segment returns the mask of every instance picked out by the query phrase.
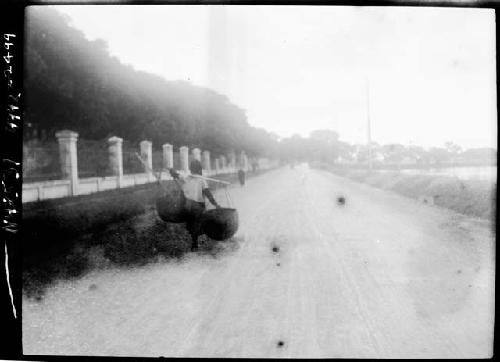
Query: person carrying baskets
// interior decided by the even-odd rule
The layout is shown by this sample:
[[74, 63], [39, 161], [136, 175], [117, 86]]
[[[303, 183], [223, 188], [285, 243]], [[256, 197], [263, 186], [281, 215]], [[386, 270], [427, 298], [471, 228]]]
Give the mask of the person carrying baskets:
[[[185, 177], [181, 186], [186, 199], [185, 210], [186, 229], [188, 230], [192, 240], [191, 251], [196, 251], [198, 248], [198, 237], [203, 234], [201, 217], [206, 208], [205, 203], [205, 197], [218, 209], [222, 207], [217, 202], [208, 187], [207, 181], [205, 179], [193, 176], [191, 175], [202, 175], [202, 165], [200, 161], [196, 160], [192, 160], [189, 167], [191, 174]], [[179, 180], [179, 173], [172, 169], [170, 169], [170, 174], [175, 180]]]

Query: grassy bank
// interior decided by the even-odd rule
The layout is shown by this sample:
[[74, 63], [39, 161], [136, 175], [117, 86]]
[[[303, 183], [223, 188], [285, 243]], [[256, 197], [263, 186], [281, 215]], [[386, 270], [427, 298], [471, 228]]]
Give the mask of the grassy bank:
[[456, 177], [427, 175], [409, 175], [396, 172], [382, 172], [362, 170], [334, 169], [328, 170], [338, 175], [382, 189], [391, 191], [428, 203], [447, 208], [466, 215], [477, 217], [484, 219], [492, 219], [495, 217], [496, 205], [496, 183], [482, 180], [461, 180]]
[[[144, 213], [147, 208], [154, 204], [156, 200], [164, 191], [155, 182], [139, 186], [96, 193], [87, 195], [23, 204], [23, 218], [22, 222], [24, 250], [30, 255], [29, 251], [42, 252], [49, 248], [58, 248], [65, 247], [59, 243], [67, 244], [67, 240], [77, 237], [85, 233], [98, 232], [113, 223], [125, 221], [133, 217]], [[213, 177], [236, 184], [238, 180], [236, 173]], [[267, 171], [249, 172], [247, 177], [254, 177]], [[209, 188], [214, 189], [221, 186], [209, 180]]]
[[[23, 292], [26, 296], [38, 299], [42, 298], [46, 289], [56, 281], [78, 278], [90, 271], [105, 268], [131, 268], [162, 260], [180, 261], [190, 250], [191, 240], [183, 224], [174, 224], [162, 222], [156, 214], [154, 203], [160, 190], [156, 184], [150, 184], [135, 188], [117, 190], [67, 199], [56, 200], [26, 205], [23, 211], [23, 232], [22, 236], [23, 248]], [[202, 235], [200, 239], [200, 253], [214, 257], [238, 247], [237, 239], [219, 243]], [[218, 176], [215, 178], [233, 183], [239, 182], [236, 174]], [[249, 172], [247, 177], [252, 178], [267, 171]], [[215, 188], [215, 182], [209, 182], [209, 186]]]
[[[60, 280], [78, 279], [90, 271], [118, 268], [136, 268], [148, 264], [168, 261], [181, 262], [190, 253], [191, 239], [183, 224], [177, 224], [165, 223], [158, 218], [153, 206], [144, 213], [110, 225], [98, 231], [86, 233], [78, 237], [66, 241], [66, 247], [53, 248], [28, 260], [24, 259], [23, 272], [23, 294], [29, 298], [41, 300], [50, 286]], [[199, 254], [215, 258], [237, 249], [239, 245], [238, 240], [234, 238], [224, 242], [218, 242], [203, 236], [199, 239], [200, 245]]]

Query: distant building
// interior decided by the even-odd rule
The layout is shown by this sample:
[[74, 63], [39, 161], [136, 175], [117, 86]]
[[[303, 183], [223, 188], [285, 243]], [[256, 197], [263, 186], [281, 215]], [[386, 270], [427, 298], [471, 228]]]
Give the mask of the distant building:
[[472, 149], [468, 149], [461, 153], [459, 159], [460, 161], [465, 163], [484, 164], [496, 164], [497, 160], [497, 151], [492, 148], [474, 148]]
[[385, 157], [384, 156], [381, 152], [377, 151], [374, 151], [372, 154], [373, 161], [375, 161], [383, 163], [385, 161]]
[[416, 157], [406, 156], [402, 159], [401, 164], [404, 165], [412, 165], [417, 164], [417, 159]]

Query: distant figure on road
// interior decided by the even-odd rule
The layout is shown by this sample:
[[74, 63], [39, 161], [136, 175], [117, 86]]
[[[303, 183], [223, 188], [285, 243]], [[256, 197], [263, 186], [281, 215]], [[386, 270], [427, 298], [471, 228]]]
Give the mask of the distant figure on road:
[[258, 170], [258, 162], [256, 161], [255, 160], [252, 164], [252, 171], [255, 172]]
[[238, 171], [238, 178], [241, 186], [244, 186], [245, 182], [245, 172], [241, 167]]
[[[190, 234], [192, 240], [191, 251], [194, 251], [198, 249], [198, 237], [204, 233], [201, 227], [201, 216], [205, 210], [205, 196], [216, 208], [220, 208], [208, 187], [206, 180], [193, 176], [194, 175], [202, 175], [202, 166], [201, 162], [197, 160], [193, 160], [189, 166], [191, 174], [186, 177], [183, 181], [182, 187], [186, 200], [186, 228]], [[174, 179], [178, 179], [179, 175], [175, 170], [171, 169], [170, 174]]]

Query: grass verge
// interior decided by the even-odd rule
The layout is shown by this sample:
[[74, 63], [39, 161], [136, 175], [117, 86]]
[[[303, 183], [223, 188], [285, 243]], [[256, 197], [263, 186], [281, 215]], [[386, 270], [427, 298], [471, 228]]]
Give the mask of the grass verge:
[[466, 215], [486, 219], [494, 219], [496, 210], [496, 182], [492, 182], [483, 180], [462, 180], [455, 177], [427, 175], [409, 175], [396, 172], [382, 172], [362, 170], [331, 169], [328, 171], [352, 180], [370, 185], [374, 187], [395, 192], [408, 197], [432, 203], [438, 206], [447, 208]]
[[[78, 278], [92, 270], [114, 267], [136, 267], [160, 260], [182, 260], [190, 250], [191, 240], [183, 224], [172, 224], [163, 222], [157, 217], [154, 207], [155, 198], [161, 190], [153, 183], [133, 190], [121, 190], [29, 205], [23, 212], [22, 240], [23, 244], [23, 293], [30, 298], [41, 299], [48, 287], [58, 280], [66, 280]], [[202, 236], [200, 240], [200, 253], [214, 258], [238, 247], [238, 241], [234, 238], [224, 242], [218, 242]], [[237, 174], [231, 174], [214, 177], [234, 184], [238, 182]], [[267, 171], [258, 171], [248, 173], [247, 178], [257, 176]], [[209, 182], [210, 187], [215, 187], [215, 183]]]

